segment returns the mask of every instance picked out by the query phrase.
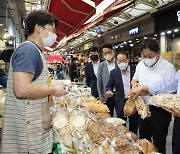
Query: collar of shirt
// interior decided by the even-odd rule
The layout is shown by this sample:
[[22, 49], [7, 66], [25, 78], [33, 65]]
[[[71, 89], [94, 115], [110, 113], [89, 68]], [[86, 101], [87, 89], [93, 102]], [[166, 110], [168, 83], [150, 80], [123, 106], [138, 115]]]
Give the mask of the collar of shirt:
[[106, 61], [107, 63], [109, 74], [111, 70], [115, 69], [115, 58], [114, 58], [112, 63], [108, 63], [108, 61]]
[[115, 58], [114, 58], [112, 63], [109, 63], [106, 59], [107, 64], [110, 65], [114, 63], [115, 63]]
[[92, 64], [93, 66], [99, 64], [100, 64], [100, 60], [99, 59], [97, 63], [93, 63], [92, 61]]

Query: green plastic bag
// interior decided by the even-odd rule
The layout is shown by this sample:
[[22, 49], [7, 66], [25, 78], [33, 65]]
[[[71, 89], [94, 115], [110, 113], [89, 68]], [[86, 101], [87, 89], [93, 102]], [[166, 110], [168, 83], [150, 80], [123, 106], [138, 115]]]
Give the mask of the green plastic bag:
[[60, 143], [53, 143], [53, 154], [63, 154], [61, 152]]

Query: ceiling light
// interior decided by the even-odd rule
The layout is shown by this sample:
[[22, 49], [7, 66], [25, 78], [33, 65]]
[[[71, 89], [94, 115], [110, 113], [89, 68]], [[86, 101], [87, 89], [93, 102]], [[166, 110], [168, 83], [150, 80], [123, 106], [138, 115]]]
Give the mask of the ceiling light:
[[13, 42], [12, 39], [11, 41], [10, 39], [9, 44], [11, 44], [12, 46]]
[[133, 47], [133, 44], [130, 44], [131, 47]]
[[144, 39], [147, 39], [147, 37], [144, 37]]
[[4, 29], [5, 33], [7, 30], [8, 29]]
[[137, 41], [138, 44], [140, 41]]
[[125, 41], [122, 43], [127, 44], [127, 42]]
[[158, 34], [154, 34], [155, 38], [157, 35]]
[[165, 35], [165, 32], [162, 32], [161, 35]]
[[154, 37], [153, 39], [155, 40], [157, 38]]
[[138, 39], [137, 37], [136, 41], [140, 40]]
[[4, 36], [4, 38], [8, 38], [9, 37], [9, 33], [5, 33]]
[[180, 30], [176, 29], [175, 28], [174, 32], [178, 32]]
[[171, 31], [167, 31], [167, 34], [171, 34]]
[[132, 43], [132, 40], [127, 41], [130, 43]]
[[0, 24], [1, 28], [3, 25], [4, 24]]
[[122, 44], [120, 47], [123, 48]]

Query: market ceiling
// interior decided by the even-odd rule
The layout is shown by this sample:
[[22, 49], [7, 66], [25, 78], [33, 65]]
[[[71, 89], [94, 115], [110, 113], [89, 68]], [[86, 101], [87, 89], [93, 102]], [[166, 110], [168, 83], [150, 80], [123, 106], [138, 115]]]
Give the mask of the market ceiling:
[[60, 23], [57, 29], [58, 38], [59, 44], [57, 45], [61, 47], [72, 41], [75, 47], [82, 42], [97, 36], [96, 30], [100, 25], [104, 32], [116, 27], [124, 23], [157, 7], [166, 4], [173, 0], [50, 0], [48, 11], [53, 14], [59, 19]]
[[[80, 29], [84, 31], [83, 27], [87, 27], [89, 28], [95, 24], [115, 14], [119, 11], [119, 7], [117, 10], [111, 10], [114, 6], [122, 2], [127, 2], [127, 0], [113, 0], [109, 3], [110, 2], [107, 3], [107, 0], [59, 0], [51, 0], [49, 4], [49, 8], [48, 11], [53, 14], [59, 19], [60, 23], [58, 27], [57, 26], [58, 41], [65, 37], [67, 37], [72, 34], [77, 34], [77, 35], [82, 33], [83, 32], [79, 31]], [[106, 1], [106, 3], [103, 4], [108, 6], [103, 7], [103, 10], [99, 10], [101, 11], [100, 15], [101, 19], [96, 21], [96, 20], [93, 21], [93, 25], [91, 24], [86, 23], [89, 19], [97, 13], [97, 11], [98, 5], [102, 5], [103, 3], [101, 2]], [[135, 0], [128, 0], [129, 4], [129, 5], [135, 3]]]
[[[58, 18], [60, 22], [59, 27], [57, 27], [57, 33], [60, 39], [71, 34], [77, 30], [79, 28], [92, 16], [96, 13], [96, 9], [88, 4], [81, 0], [51, 0], [50, 2], [48, 11], [53, 14]], [[97, 4], [101, 1], [99, 0], [92, 0]]]

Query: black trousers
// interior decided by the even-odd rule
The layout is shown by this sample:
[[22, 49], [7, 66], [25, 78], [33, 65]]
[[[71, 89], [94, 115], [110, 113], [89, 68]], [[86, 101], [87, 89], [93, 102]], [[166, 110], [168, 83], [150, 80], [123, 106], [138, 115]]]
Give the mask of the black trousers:
[[180, 154], [180, 118], [175, 118], [174, 123], [173, 129], [172, 144], [172, 148], [173, 154]]
[[106, 104], [108, 107], [109, 108], [111, 117], [113, 117], [115, 105], [115, 100], [114, 96], [112, 97], [107, 99]]
[[[114, 95], [113, 97], [108, 99], [106, 103], [106, 104], [108, 107], [109, 108], [111, 117], [113, 117], [114, 111], [114, 107], [116, 111], [116, 113], [118, 113], [120, 114], [117, 114], [117, 117], [122, 119], [126, 121], [127, 121], [127, 117], [124, 116], [124, 114], [123, 109], [121, 113], [117, 112], [118, 110], [118, 109], [115, 104], [115, 102]], [[137, 113], [133, 115], [128, 118], [129, 120], [129, 130], [136, 134], [137, 134], [138, 128], [138, 124], [139, 126], [138, 121], [138, 115]], [[125, 103], [127, 100], [128, 99], [125, 99]]]
[[151, 117], [144, 120], [140, 118], [139, 121], [139, 125], [140, 139], [146, 138], [147, 139], [150, 141], [151, 141], [151, 137], [153, 138], [153, 142], [156, 147], [157, 147], [158, 151], [159, 152], [165, 154], [166, 152], [166, 140], [168, 132], [169, 125], [171, 121], [171, 114], [163, 109], [158, 107], [150, 106], [151, 113]]

